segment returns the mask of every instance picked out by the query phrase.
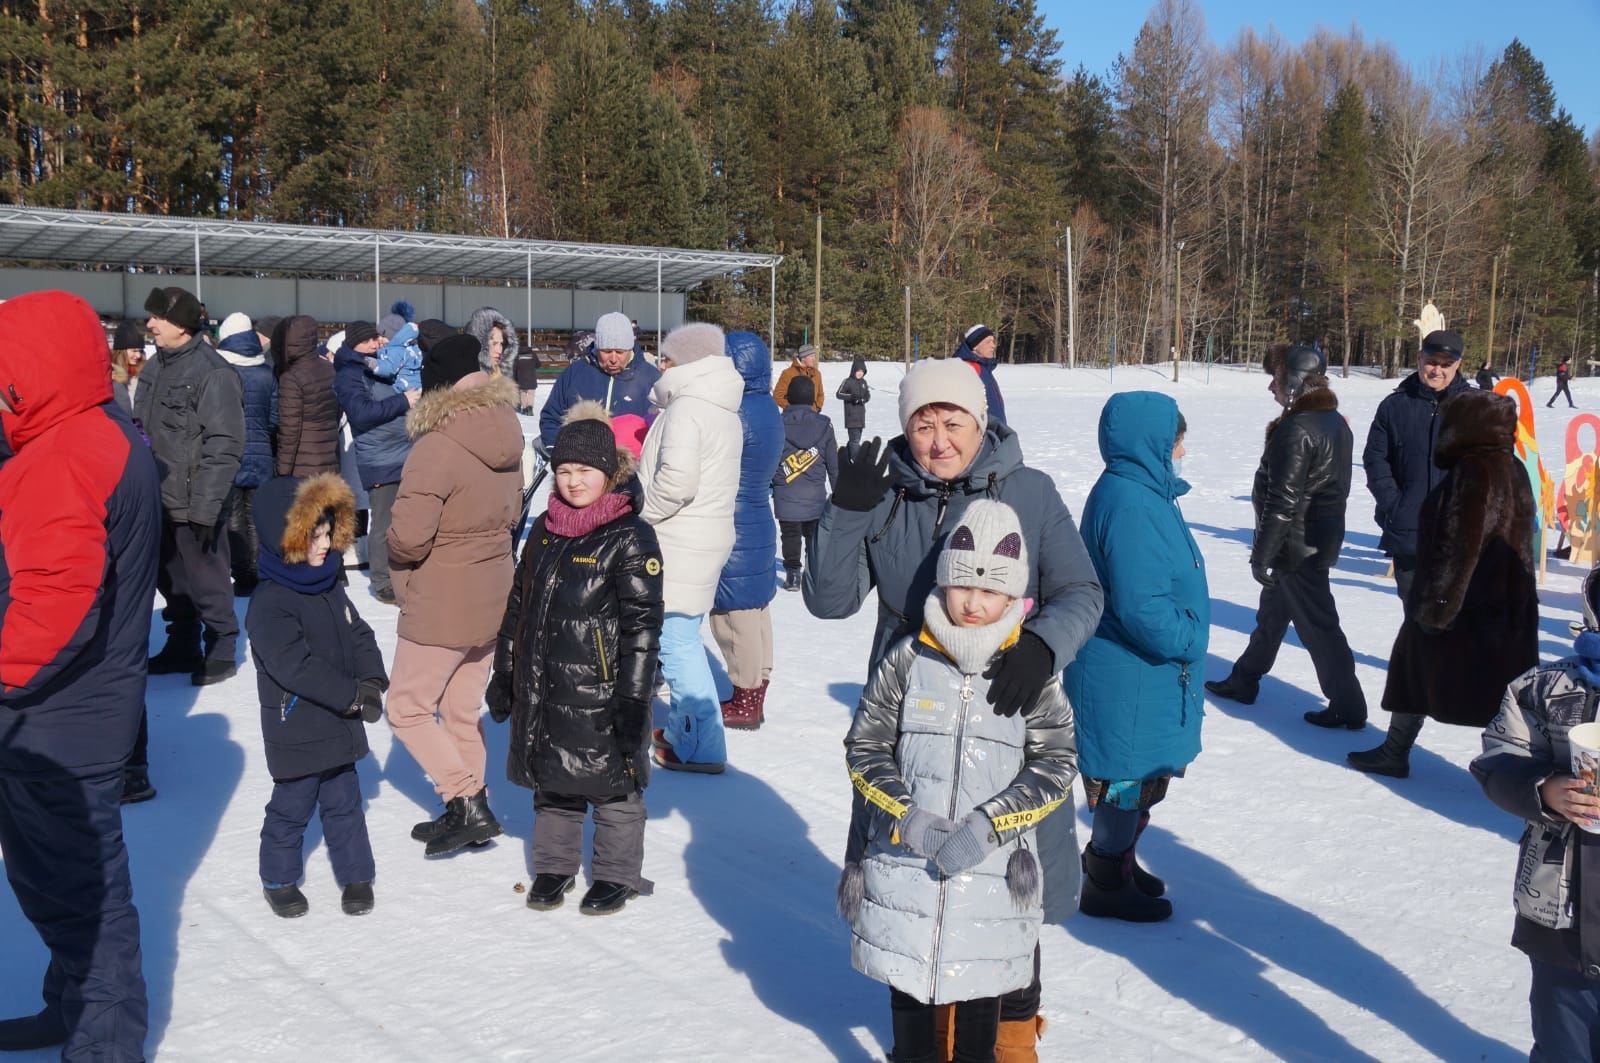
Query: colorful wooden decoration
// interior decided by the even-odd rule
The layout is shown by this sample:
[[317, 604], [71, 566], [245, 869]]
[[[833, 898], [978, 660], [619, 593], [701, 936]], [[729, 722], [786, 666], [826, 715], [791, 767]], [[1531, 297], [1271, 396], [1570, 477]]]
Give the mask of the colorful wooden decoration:
[[1542, 465], [1534, 422], [1534, 409], [1531, 397], [1525, 385], [1518, 378], [1508, 377], [1498, 381], [1495, 386], [1496, 393], [1513, 397], [1518, 402], [1518, 425], [1516, 435], [1516, 455], [1527, 471], [1536, 505], [1535, 511], [1534, 548], [1540, 570], [1539, 577], [1542, 585], [1547, 569], [1548, 559], [1545, 540], [1545, 531], [1556, 519], [1555, 484]]
[[[1596, 491], [1597, 471], [1600, 467], [1600, 417], [1590, 413], [1583, 413], [1573, 418], [1569, 423], [1566, 435], [1566, 463], [1557, 502], [1557, 516], [1571, 544], [1570, 560], [1574, 563], [1592, 567], [1600, 557], [1600, 499]], [[1585, 427], [1593, 433], [1590, 448], [1583, 449], [1580, 439]]]

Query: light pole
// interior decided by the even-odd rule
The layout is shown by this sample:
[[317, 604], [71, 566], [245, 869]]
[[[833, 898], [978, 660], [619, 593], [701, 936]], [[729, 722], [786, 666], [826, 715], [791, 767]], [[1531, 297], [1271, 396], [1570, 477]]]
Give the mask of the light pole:
[[1181, 304], [1182, 293], [1181, 282], [1181, 253], [1184, 247], [1184, 241], [1180, 240], [1175, 243], [1176, 250], [1175, 259], [1176, 272], [1175, 291], [1175, 328], [1173, 350], [1173, 381], [1177, 382], [1179, 378], [1179, 367], [1183, 342]]

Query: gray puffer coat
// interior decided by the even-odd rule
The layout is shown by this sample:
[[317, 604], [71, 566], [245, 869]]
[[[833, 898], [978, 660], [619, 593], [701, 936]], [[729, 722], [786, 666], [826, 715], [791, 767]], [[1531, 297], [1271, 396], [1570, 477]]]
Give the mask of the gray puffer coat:
[[202, 337], [195, 337], [176, 349], [159, 349], [156, 357], [145, 362], [135, 397], [135, 415], [149, 437], [160, 475], [162, 505], [168, 520], [213, 526], [223, 517], [243, 455], [246, 436], [241, 382], [237, 373]]
[[1019, 436], [1003, 424], [990, 424], [981, 451], [965, 474], [950, 482], [942, 481], [915, 464], [903, 435], [889, 442], [888, 451], [893, 484], [888, 495], [870, 512], [843, 511], [829, 502], [818, 527], [813, 564], [807, 567], [802, 587], [808, 611], [820, 619], [839, 619], [855, 614], [875, 586], [880, 609], [868, 667], [874, 666], [897, 638], [916, 633], [921, 627], [923, 603], [934, 587], [937, 557], [947, 531], [952, 530], [972, 500], [985, 497], [1006, 503], [1016, 512], [1033, 562], [1025, 594], [1037, 603], [1025, 626], [1051, 648], [1056, 671], [1064, 670], [1099, 626], [1104, 599], [1097, 576], [1071, 515], [1048, 474], [1024, 465]]
[[[863, 696], [845, 744], [852, 781], [872, 807], [866, 853], [860, 866], [846, 865], [840, 903], [852, 928], [852, 961], [857, 970], [925, 1002], [944, 1003], [996, 996], [1028, 986], [1033, 979], [1033, 956], [1043, 913], [1032, 829], [1042, 821], [1067, 825], [1059, 849], [1074, 856], [1070, 878], [1044, 877], [1044, 899], [1076, 905], [1076, 844], [1071, 786], [1077, 773], [1073, 715], [1058, 679], [1051, 680], [1029, 714], [1001, 718], [988, 710], [987, 682], [980, 673], [964, 676], [929, 633], [897, 643], [884, 658]], [[933, 863], [900, 846], [896, 822], [913, 806], [960, 821], [971, 809], [981, 811], [993, 824], [1000, 846], [974, 868], [946, 878]]]

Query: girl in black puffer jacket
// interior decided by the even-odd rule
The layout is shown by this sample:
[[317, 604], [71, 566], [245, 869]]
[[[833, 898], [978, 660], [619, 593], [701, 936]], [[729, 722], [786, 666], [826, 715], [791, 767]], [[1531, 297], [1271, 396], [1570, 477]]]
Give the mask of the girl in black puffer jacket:
[[528, 907], [544, 911], [561, 905], [580, 868], [584, 817], [590, 805], [594, 810], [593, 884], [579, 906], [584, 914], [610, 914], [650, 886], [641, 876], [648, 758], [640, 754], [648, 728], [663, 611], [660, 549], [653, 529], [636, 516], [626, 487], [635, 466], [632, 455], [618, 447], [608, 419], [597, 403], [580, 403], [570, 411], [550, 453], [555, 483], [548, 510], [531, 529], [502, 622], [487, 701], [495, 720], [512, 719], [507, 772], [512, 782], [535, 790], [534, 862], [537, 873], [527, 899]]

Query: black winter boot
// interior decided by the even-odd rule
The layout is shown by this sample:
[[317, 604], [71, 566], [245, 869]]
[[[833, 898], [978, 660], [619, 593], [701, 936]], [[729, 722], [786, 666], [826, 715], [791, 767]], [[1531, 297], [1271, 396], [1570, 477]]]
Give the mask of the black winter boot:
[[1366, 723], [1365, 716], [1351, 717], [1330, 706], [1321, 710], [1305, 712], [1302, 716], [1307, 722], [1319, 727], [1334, 729], [1364, 730]]
[[797, 592], [801, 590], [802, 569], [786, 569], [784, 587], [784, 591]]
[[1150, 812], [1146, 811], [1141, 814], [1135, 837], [1134, 848], [1130, 848], [1131, 868], [1132, 879], [1136, 888], [1147, 897], [1158, 898], [1165, 894], [1165, 884], [1163, 880], [1143, 868], [1138, 862], [1135, 854], [1137, 843], [1151, 820]]
[[342, 887], [341, 908], [344, 914], [351, 916], [358, 916], [370, 913], [376, 904], [372, 882], [354, 883]]
[[580, 904], [580, 915], [608, 915], [622, 910], [626, 902], [637, 895], [637, 891], [630, 886], [624, 884], [597, 880], [586, 893]]
[[1382, 744], [1370, 750], [1347, 753], [1347, 762], [1358, 771], [1401, 779], [1409, 777], [1409, 753], [1423, 725], [1425, 717], [1420, 714], [1392, 713], [1387, 735]]
[[170, 634], [162, 650], [147, 660], [147, 674], [156, 675], [191, 673], [203, 666], [205, 662], [201, 647], [199, 633], [191, 639]]
[[293, 884], [280, 887], [263, 887], [264, 894], [275, 915], [285, 918], [295, 918], [305, 915], [309, 909], [309, 903], [299, 888]]
[[231, 658], [212, 657], [207, 659], [191, 673], [191, 684], [195, 686], [207, 686], [222, 682], [237, 674], [238, 666]]
[[1114, 918], [1136, 923], [1157, 922], [1169, 918], [1172, 913], [1171, 903], [1167, 899], [1147, 896], [1135, 886], [1126, 854], [1104, 855], [1090, 845], [1085, 848], [1083, 855], [1084, 879], [1079, 910], [1092, 917]]
[[120, 803], [126, 805], [150, 800], [156, 796], [156, 791], [149, 778], [147, 767], [129, 764], [125, 767], [123, 775], [123, 787]]
[[63, 1044], [67, 1038], [67, 1031], [59, 1011], [47, 1008], [35, 1015], [0, 1020], [0, 1052], [16, 1052], [36, 1050]]
[[472, 795], [453, 799], [447, 805], [444, 823], [439, 833], [426, 844], [425, 855], [431, 857], [443, 855], [465, 847], [485, 842], [501, 834], [503, 830], [488, 806], [486, 787]]
[[1246, 705], [1252, 705], [1256, 700], [1259, 688], [1259, 681], [1247, 681], [1231, 671], [1228, 677], [1220, 681], [1206, 681], [1203, 687], [1209, 692], [1219, 697]]
[[563, 905], [565, 895], [575, 888], [575, 875], [537, 874], [528, 889], [526, 906], [532, 910], [541, 911], [555, 910]]
[[434, 839], [443, 829], [448, 816], [448, 808], [434, 819], [415, 824], [410, 833], [411, 838], [417, 841], [426, 843]]

